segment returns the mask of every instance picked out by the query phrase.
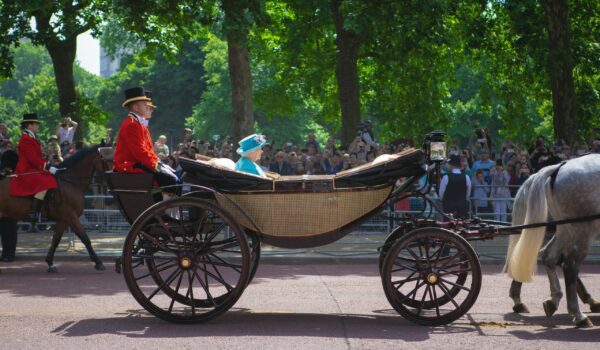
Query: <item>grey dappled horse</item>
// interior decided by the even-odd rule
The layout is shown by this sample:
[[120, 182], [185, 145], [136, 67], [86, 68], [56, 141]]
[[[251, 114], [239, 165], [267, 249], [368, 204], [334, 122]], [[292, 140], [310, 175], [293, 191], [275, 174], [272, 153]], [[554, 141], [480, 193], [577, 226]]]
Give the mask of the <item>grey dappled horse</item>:
[[[595, 154], [573, 159], [562, 165], [547, 166], [529, 178], [518, 191], [513, 208], [513, 225], [537, 223], [548, 221], [548, 214], [555, 220], [567, 219], [600, 214], [600, 155]], [[588, 252], [589, 248], [600, 231], [600, 219], [577, 223], [558, 225], [555, 235], [541, 248], [541, 259], [546, 269], [550, 281], [551, 299], [544, 302], [544, 309], [547, 316], [551, 316], [556, 310], [562, 296], [559, 280], [555, 268], [560, 264], [564, 271], [568, 311], [574, 318], [574, 323], [579, 327], [591, 327], [592, 323], [587, 316], [580, 311], [577, 299], [578, 294], [585, 303], [589, 304], [592, 312], [600, 312], [600, 304], [590, 296], [578, 276], [580, 266]], [[510, 295], [515, 303], [514, 312], [527, 312], [527, 308], [521, 303], [520, 296], [521, 282], [530, 282], [535, 271], [538, 253], [542, 245], [546, 231], [546, 227], [523, 229], [521, 236], [510, 236], [505, 269], [513, 281]]]

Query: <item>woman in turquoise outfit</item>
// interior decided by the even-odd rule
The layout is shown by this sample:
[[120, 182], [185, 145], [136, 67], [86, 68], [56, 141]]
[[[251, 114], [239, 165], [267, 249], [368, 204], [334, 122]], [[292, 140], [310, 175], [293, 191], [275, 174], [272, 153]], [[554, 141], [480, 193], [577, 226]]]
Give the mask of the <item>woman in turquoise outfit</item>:
[[262, 152], [262, 148], [266, 143], [264, 136], [259, 134], [253, 134], [239, 141], [240, 146], [237, 150], [237, 153], [241, 155], [241, 157], [236, 164], [235, 170], [252, 174], [264, 177], [266, 176], [262, 169], [255, 163], [261, 158]]

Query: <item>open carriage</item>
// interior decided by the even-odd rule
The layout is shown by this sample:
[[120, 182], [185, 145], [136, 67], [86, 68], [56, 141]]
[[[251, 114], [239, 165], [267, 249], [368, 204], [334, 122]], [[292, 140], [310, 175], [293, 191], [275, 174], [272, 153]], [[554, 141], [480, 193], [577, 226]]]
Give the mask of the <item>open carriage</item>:
[[[374, 215], [380, 215], [385, 205], [411, 195], [428, 200], [426, 195], [439, 169], [434, 146], [439, 145], [439, 134], [429, 134], [422, 149], [410, 149], [335, 175], [319, 176], [279, 176], [263, 178], [215, 165], [208, 161], [180, 159], [184, 172], [180, 196], [166, 201], [157, 201], [161, 189], [153, 189], [151, 174], [106, 173], [109, 185], [126, 218], [132, 223], [119, 264], [131, 293], [146, 310], [158, 317], [172, 322], [191, 323], [210, 320], [232, 307], [252, 280], [260, 259], [261, 242], [288, 248], [314, 247], [334, 242]], [[415, 216], [395, 219], [395, 224], [380, 252], [380, 273], [385, 294], [391, 305], [406, 319], [422, 325], [438, 325], [450, 323], [465, 314], [477, 299], [481, 283], [481, 272], [478, 257], [466, 239], [484, 239], [494, 232], [483, 233], [481, 224], [456, 220], [447, 217], [443, 220]], [[419, 179], [426, 176], [425, 187], [418, 188]]]

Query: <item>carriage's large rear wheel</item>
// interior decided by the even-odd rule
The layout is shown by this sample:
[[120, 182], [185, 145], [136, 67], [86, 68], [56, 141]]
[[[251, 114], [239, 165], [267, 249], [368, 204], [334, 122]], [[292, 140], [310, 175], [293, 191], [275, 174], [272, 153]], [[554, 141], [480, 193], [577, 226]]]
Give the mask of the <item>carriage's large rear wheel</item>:
[[384, 291], [389, 302], [402, 316], [411, 321], [423, 325], [433, 326], [446, 324], [454, 321], [462, 316], [472, 307], [478, 296], [481, 285], [481, 271], [478, 258], [473, 249], [465, 239], [450, 231], [438, 228], [422, 228], [410, 232], [399, 239], [386, 254], [381, 272]]
[[242, 293], [248, 282], [252, 266], [250, 248], [244, 232], [228, 213], [216, 205], [205, 200], [194, 198], [177, 198], [167, 201], [158, 203], [147, 210], [135, 221], [126, 239], [123, 252], [123, 272], [127, 284], [133, 296], [145, 309], [156, 316], [171, 322], [192, 323], [207, 321], [221, 314], [233, 306]]

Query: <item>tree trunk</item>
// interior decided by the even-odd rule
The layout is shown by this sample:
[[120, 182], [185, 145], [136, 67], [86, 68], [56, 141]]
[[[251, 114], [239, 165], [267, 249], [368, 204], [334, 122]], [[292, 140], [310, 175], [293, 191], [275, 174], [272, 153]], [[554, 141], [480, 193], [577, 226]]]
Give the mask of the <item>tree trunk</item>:
[[76, 55], [77, 43], [76, 36], [65, 40], [48, 42], [46, 47], [52, 60], [59, 100], [59, 109], [61, 118], [69, 117], [79, 124], [75, 136], [74, 141], [79, 141], [83, 139], [82, 124], [78, 113], [77, 98], [73, 70], [73, 66]]
[[337, 47], [336, 68], [336, 76], [338, 88], [338, 97], [340, 102], [342, 121], [342, 126], [341, 139], [343, 144], [347, 145], [355, 138], [360, 121], [361, 116], [359, 76], [358, 75], [358, 63], [359, 50], [361, 43], [356, 33], [347, 31], [344, 27], [344, 17], [340, 11], [340, 4], [341, 0], [331, 0], [331, 5], [337, 36], [335, 42]]
[[578, 125], [576, 107], [576, 102], [573, 78], [573, 64], [571, 46], [570, 33], [568, 21], [568, 9], [567, 0], [544, 0], [544, 6], [548, 20], [549, 60], [548, 68], [551, 82], [553, 107], [553, 122], [555, 138], [563, 138], [569, 145], [578, 140]]
[[223, 0], [222, 4], [225, 14], [225, 24], [228, 47], [228, 63], [232, 92], [232, 114], [233, 136], [235, 140], [239, 140], [246, 136], [253, 133], [254, 128], [253, 102], [252, 95], [252, 81], [248, 48], [248, 29], [244, 17], [244, 6], [241, 1], [233, 0]]

